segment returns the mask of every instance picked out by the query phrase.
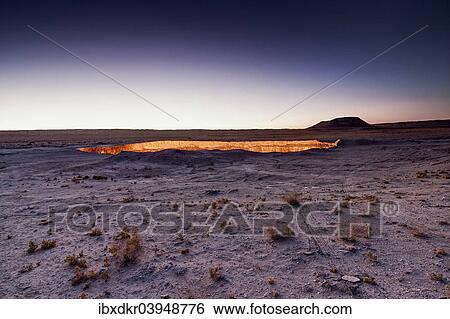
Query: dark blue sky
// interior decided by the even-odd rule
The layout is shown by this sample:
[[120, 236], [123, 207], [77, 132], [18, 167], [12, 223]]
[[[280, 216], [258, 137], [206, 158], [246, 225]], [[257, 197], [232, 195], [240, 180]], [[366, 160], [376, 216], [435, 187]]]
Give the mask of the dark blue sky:
[[[0, 82], [0, 129], [29, 128], [110, 128], [257, 128], [302, 127], [337, 116], [356, 115], [373, 122], [444, 118], [450, 118], [450, 26], [448, 1], [195, 1], [65, 1], [11, 2], [0, 7]], [[297, 102], [425, 25], [429, 27], [331, 88], [312, 98], [274, 121], [273, 117]], [[95, 71], [29, 29], [26, 25], [31, 25], [179, 119], [174, 120]]]

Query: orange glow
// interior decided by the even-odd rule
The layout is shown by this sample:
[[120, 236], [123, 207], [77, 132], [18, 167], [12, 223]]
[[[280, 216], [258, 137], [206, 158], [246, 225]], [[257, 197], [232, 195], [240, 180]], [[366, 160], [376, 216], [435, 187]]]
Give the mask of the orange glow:
[[212, 141], [160, 141], [148, 142], [111, 146], [107, 146], [80, 148], [78, 149], [83, 152], [94, 152], [100, 154], [108, 154], [117, 155], [123, 151], [128, 152], [156, 152], [169, 149], [176, 150], [185, 150], [189, 151], [204, 150], [221, 150], [225, 151], [234, 150], [243, 150], [262, 153], [277, 152], [285, 153], [288, 152], [299, 152], [311, 149], [335, 148], [340, 141], [332, 142], [323, 142], [316, 140], [301, 140], [299, 141], [254, 141], [234, 142]]

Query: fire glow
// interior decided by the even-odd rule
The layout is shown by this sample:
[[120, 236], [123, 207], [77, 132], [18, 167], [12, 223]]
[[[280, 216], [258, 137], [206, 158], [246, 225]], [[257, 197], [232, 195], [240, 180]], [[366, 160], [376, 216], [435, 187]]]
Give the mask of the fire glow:
[[214, 141], [157, 141], [137, 143], [112, 146], [105, 146], [80, 148], [77, 150], [84, 152], [92, 152], [100, 154], [105, 154], [116, 155], [122, 152], [158, 152], [164, 150], [206, 151], [219, 150], [223, 151], [240, 150], [262, 153], [278, 152], [282, 153], [295, 152], [299, 152], [311, 149], [325, 149], [337, 147], [339, 140], [332, 142], [324, 142], [316, 140], [300, 140], [296, 141], [242, 141], [234, 142]]

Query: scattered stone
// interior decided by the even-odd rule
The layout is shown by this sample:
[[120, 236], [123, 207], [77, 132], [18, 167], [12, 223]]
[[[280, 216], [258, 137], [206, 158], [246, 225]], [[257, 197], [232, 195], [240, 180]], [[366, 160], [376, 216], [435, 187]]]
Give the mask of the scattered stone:
[[353, 276], [349, 275], [343, 275], [341, 279], [345, 281], [347, 281], [353, 283], [357, 283], [361, 281], [358, 277]]

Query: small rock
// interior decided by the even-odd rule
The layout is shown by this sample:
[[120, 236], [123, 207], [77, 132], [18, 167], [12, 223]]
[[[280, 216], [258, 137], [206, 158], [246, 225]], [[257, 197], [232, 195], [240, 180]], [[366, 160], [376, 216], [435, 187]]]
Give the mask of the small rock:
[[356, 283], [362, 281], [357, 277], [349, 275], [344, 275], [342, 278], [342, 280], [347, 281], [352, 283]]

